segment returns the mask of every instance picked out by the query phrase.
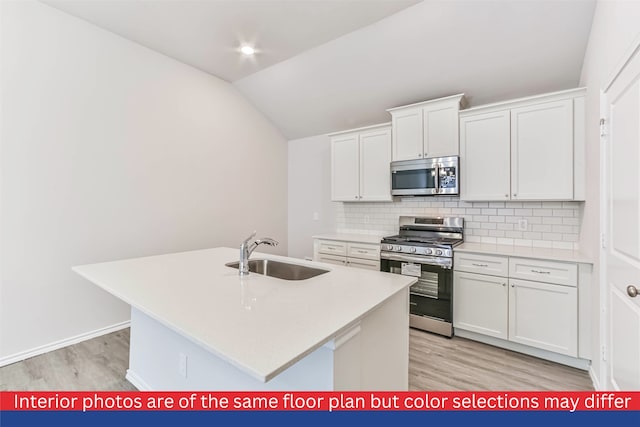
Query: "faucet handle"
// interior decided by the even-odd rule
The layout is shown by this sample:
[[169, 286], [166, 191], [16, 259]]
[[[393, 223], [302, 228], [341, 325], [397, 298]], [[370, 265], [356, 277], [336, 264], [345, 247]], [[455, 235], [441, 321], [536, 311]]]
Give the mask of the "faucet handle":
[[256, 235], [257, 233], [258, 232], [254, 230], [252, 234], [243, 241], [243, 243], [246, 243], [253, 239]]
[[264, 237], [255, 241], [256, 245], [264, 244], [272, 246], [276, 246], [280, 243], [276, 240], [268, 237]]

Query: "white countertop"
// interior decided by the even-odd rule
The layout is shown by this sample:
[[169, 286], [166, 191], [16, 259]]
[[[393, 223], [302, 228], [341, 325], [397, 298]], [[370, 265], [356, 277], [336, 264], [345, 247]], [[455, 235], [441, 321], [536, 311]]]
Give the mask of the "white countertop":
[[417, 281], [412, 277], [308, 261], [254, 252], [250, 259], [267, 258], [326, 269], [330, 272], [302, 281], [288, 281], [252, 273], [241, 279], [237, 269], [226, 267], [225, 263], [238, 260], [238, 249], [226, 248], [208, 249], [72, 267], [74, 271], [120, 299], [198, 344], [261, 381], [267, 381], [325, 343], [387, 299]]
[[337, 241], [354, 242], [361, 243], [380, 244], [382, 238], [389, 235], [390, 233], [383, 235], [377, 235], [355, 234], [348, 234], [335, 233], [331, 234], [323, 234], [311, 236], [315, 239], [333, 240]]
[[485, 254], [523, 257], [548, 260], [584, 263], [593, 264], [592, 260], [580, 251], [519, 246], [486, 244], [476, 243], [464, 243], [454, 248], [454, 252], [480, 253]]

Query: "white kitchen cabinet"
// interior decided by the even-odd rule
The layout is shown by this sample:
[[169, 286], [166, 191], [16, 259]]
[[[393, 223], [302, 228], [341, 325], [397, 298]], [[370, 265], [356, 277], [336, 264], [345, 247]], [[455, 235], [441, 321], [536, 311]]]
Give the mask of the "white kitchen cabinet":
[[464, 102], [464, 94], [456, 95], [395, 108], [387, 110], [392, 116], [393, 145], [392, 156], [392, 161], [437, 157], [453, 156], [459, 154], [459, 137], [458, 114], [461, 106]]
[[453, 323], [454, 327], [464, 329], [478, 333], [504, 339], [508, 339], [508, 289], [507, 284], [508, 278], [456, 271], [454, 277], [453, 297], [454, 305], [454, 318]]
[[515, 342], [570, 356], [577, 357], [578, 348], [577, 301], [577, 289], [573, 287], [515, 279], [509, 279], [509, 340]]
[[572, 357], [578, 357], [578, 265], [574, 263], [470, 253], [458, 253], [454, 251], [454, 302], [453, 323], [456, 330], [462, 330]]
[[584, 183], [585, 179], [584, 160], [584, 89], [575, 89], [472, 108], [460, 112], [460, 140], [461, 200], [495, 200], [499, 201], [510, 200], [584, 200]]
[[567, 99], [553, 102], [549, 102], [511, 109], [511, 195], [513, 200], [571, 200], [573, 196], [573, 99]]
[[460, 141], [461, 175], [460, 192], [462, 200], [509, 200], [511, 191], [510, 158], [510, 110], [503, 110], [489, 113], [460, 117]]
[[339, 133], [331, 134], [331, 155], [332, 201], [391, 201], [390, 184], [391, 136], [391, 129], [388, 123]]
[[380, 269], [380, 244], [364, 242], [352, 239], [348, 241], [343, 240], [323, 239], [314, 238], [314, 261], [379, 271]]

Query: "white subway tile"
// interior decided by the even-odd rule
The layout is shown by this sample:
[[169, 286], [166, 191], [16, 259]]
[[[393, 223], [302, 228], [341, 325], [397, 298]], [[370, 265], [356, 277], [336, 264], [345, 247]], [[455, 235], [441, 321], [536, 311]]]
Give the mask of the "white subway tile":
[[482, 228], [481, 227], [482, 222], [470, 221], [469, 221], [464, 223], [465, 228], [476, 229]]
[[568, 201], [564, 201], [566, 202], [562, 202], [562, 207], [564, 208], [579, 209], [582, 204], [582, 202]]
[[563, 242], [556, 241], [552, 242], [552, 247], [555, 249], [560, 249], [573, 250], [574, 248], [574, 244], [570, 242]]
[[504, 208], [505, 204], [504, 202], [490, 202], [489, 205], [490, 208]]
[[562, 202], [542, 202], [542, 207], [545, 208], [561, 208], [562, 206]]
[[440, 208], [444, 207], [444, 202], [432, 202], [431, 205], [431, 207], [435, 207]]
[[573, 233], [573, 231], [574, 231], [572, 226], [564, 225], [553, 225], [552, 227], [552, 231], [555, 233]]
[[574, 216], [574, 212], [573, 210], [565, 209], [553, 209], [553, 216], [556, 217], [572, 217]]
[[482, 242], [481, 241], [481, 238], [477, 236], [469, 235], [471, 236], [465, 236], [465, 242], [478, 243]]
[[481, 228], [484, 229], [490, 229], [494, 230], [497, 229], [496, 224], [494, 223], [484, 222], [481, 224]]
[[482, 215], [474, 215], [473, 219], [475, 220], [473, 221], [486, 222], [488, 221], [488, 216]]
[[543, 220], [543, 224], [562, 224], [563, 220], [563, 218], [557, 217], [544, 217]]
[[497, 229], [504, 230], [514, 230], [514, 224], [508, 223], [498, 223], [497, 225]]
[[532, 216], [532, 209], [515, 209], [514, 212], [515, 215], [524, 216]]
[[452, 214], [460, 215], [464, 215], [466, 212], [467, 211], [463, 208], [452, 208], [451, 211]]
[[478, 215], [481, 213], [481, 209], [477, 208], [466, 208], [466, 213], [469, 214], [474, 215]]
[[532, 227], [532, 231], [539, 232], [552, 232], [552, 226], [550, 225], [544, 225], [534, 224]]
[[546, 240], [554, 241], [558, 241], [562, 240], [562, 234], [558, 233], [543, 233], [543, 239]]
[[463, 201], [459, 201], [458, 204], [459, 207], [470, 208], [473, 206], [472, 202]]
[[482, 209], [482, 214], [485, 215], [497, 215], [497, 210], [495, 209], [489, 208], [486, 208]]
[[482, 237], [481, 239], [481, 243], [488, 244], [496, 244], [497, 242], [496, 237]]
[[505, 217], [503, 216], [490, 216], [489, 219], [490, 222], [497, 223], [504, 223], [505, 221]]
[[484, 229], [475, 229], [474, 231], [473, 229], [473, 234], [479, 236], [488, 236], [488, 230]]
[[473, 207], [478, 208], [486, 208], [488, 207], [488, 203], [486, 202], [473, 202]]
[[505, 205], [505, 207], [510, 208], [521, 208], [523, 207], [523, 203], [521, 202], [506, 202]]
[[528, 217], [524, 218], [530, 223], [528, 224], [541, 224], [542, 222], [542, 217]]
[[565, 225], [570, 225], [579, 226], [579, 218], [571, 217], [563, 217], [562, 219], [562, 223]]
[[562, 234], [562, 240], [566, 242], [577, 242], [578, 240], [578, 235], [576, 234]]
[[523, 237], [521, 231], [505, 231], [505, 236], [511, 238], [520, 239]]
[[533, 216], [540, 217], [548, 216], [552, 216], [552, 210], [550, 209], [534, 209], [533, 212]]
[[500, 215], [508, 215], [506, 216], [514, 215], [514, 209], [509, 208], [507, 209], [498, 209], [497, 214]]
[[458, 202], [453, 202], [449, 201], [444, 203], [445, 207], [452, 208], [457, 208], [458, 206]]
[[512, 245], [514, 244], [514, 240], [509, 238], [497, 238], [497, 244], [502, 245]]
[[552, 243], [551, 241], [535, 240], [532, 243], [533, 248], [534, 247], [543, 248], [552, 248]]
[[530, 247], [532, 246], [532, 242], [531, 240], [523, 239], [514, 239], [514, 245], [519, 246], [525, 246]]
[[505, 216], [505, 222], [514, 224], [517, 223], [520, 218], [521, 217], [509, 216]]
[[505, 235], [505, 231], [501, 230], [489, 230], [489, 236], [496, 237], [504, 237]]
[[542, 233], [538, 232], [523, 232], [523, 238], [533, 240], [538, 240], [542, 239]]

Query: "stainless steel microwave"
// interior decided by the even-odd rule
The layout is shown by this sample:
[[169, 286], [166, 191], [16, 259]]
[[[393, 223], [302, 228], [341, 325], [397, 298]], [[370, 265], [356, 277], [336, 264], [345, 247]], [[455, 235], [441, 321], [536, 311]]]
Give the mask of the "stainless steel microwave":
[[448, 195], [459, 195], [459, 156], [450, 156], [450, 157], [430, 158], [399, 161], [391, 162], [391, 194], [401, 196]]

